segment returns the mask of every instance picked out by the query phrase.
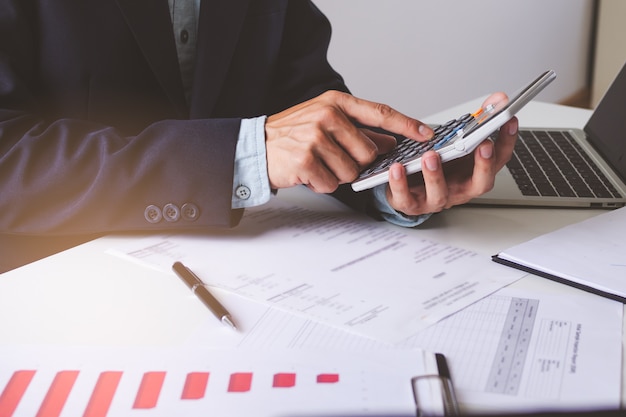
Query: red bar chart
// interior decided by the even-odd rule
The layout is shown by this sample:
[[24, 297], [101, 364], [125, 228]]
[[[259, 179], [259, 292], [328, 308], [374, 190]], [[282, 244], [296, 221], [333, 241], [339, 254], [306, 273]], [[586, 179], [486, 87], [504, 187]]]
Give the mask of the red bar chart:
[[[82, 417], [106, 417], [124, 376], [124, 371], [107, 371], [100, 372], [91, 392], [86, 408], [82, 412]], [[79, 370], [61, 370], [56, 373], [41, 402], [36, 417], [55, 417], [60, 416], [67, 400], [80, 374]], [[15, 370], [0, 394], [0, 417], [12, 417], [24, 395], [37, 373], [35, 370]], [[149, 371], [143, 373], [134, 395], [133, 409], [152, 409], [158, 407], [159, 401], [168, 373], [164, 371]], [[180, 389], [180, 401], [203, 399], [210, 384], [210, 372], [195, 371], [187, 373]], [[244, 395], [254, 390], [255, 372], [233, 372], [228, 375], [228, 384], [219, 390], [232, 395]], [[297, 389], [297, 372], [277, 372], [259, 383], [259, 389]], [[308, 376], [313, 380], [315, 385], [335, 384], [339, 382], [339, 373], [320, 373]]]
[[234, 417], [271, 417], [301, 414], [304, 409], [309, 415], [374, 415], [412, 413], [415, 406], [411, 392], [410, 379], [416, 369], [406, 364], [420, 364], [422, 353], [399, 349], [394, 355], [379, 355], [374, 361], [368, 352], [287, 349], [283, 350], [159, 347], [80, 347], [33, 346], [12, 349], [0, 346], [0, 417], [158, 417], [174, 415], [189, 417], [223, 416]]

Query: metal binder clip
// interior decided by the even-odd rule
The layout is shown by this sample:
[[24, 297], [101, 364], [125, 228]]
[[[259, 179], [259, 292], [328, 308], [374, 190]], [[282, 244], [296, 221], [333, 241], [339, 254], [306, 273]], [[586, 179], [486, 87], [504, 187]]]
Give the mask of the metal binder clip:
[[457, 416], [460, 414], [454, 388], [445, 357], [437, 352], [436, 357], [438, 369], [438, 375], [422, 375], [411, 378], [411, 382], [416, 408], [417, 417], [428, 417]]

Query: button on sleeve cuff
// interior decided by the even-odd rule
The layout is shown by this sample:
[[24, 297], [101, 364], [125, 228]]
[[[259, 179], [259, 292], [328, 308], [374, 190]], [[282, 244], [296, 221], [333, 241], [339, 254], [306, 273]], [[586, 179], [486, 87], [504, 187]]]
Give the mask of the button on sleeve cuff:
[[265, 126], [266, 116], [261, 116], [256, 118], [242, 119], [235, 155], [235, 164], [232, 203], [232, 208], [243, 208], [261, 205], [269, 201], [271, 194], [268, 175], [265, 141]]
[[157, 224], [163, 221], [171, 223], [175, 223], [179, 221], [188, 222], [195, 222], [200, 217], [200, 211], [197, 205], [191, 202], [186, 202], [180, 207], [176, 204], [171, 202], [164, 205], [161, 209], [158, 205], [152, 204], [146, 207], [144, 213], [144, 218], [148, 223]]

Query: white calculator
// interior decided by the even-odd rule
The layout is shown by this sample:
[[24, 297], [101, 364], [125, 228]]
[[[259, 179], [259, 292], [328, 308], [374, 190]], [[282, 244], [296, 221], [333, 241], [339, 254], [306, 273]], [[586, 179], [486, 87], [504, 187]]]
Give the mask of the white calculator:
[[398, 162], [403, 164], [408, 174], [412, 174], [422, 170], [421, 157], [428, 150], [436, 150], [440, 155], [443, 163], [469, 154], [483, 141], [501, 126], [513, 117], [520, 109], [537, 95], [546, 86], [555, 79], [556, 75], [554, 71], [548, 70], [524, 87], [511, 98], [479, 109], [472, 113], [468, 113], [441, 125], [434, 129], [434, 137], [427, 142], [420, 142], [407, 138], [402, 139], [394, 149], [388, 153], [382, 155], [362, 172], [352, 184], [353, 191], [361, 191], [388, 182], [388, 169], [393, 163]]

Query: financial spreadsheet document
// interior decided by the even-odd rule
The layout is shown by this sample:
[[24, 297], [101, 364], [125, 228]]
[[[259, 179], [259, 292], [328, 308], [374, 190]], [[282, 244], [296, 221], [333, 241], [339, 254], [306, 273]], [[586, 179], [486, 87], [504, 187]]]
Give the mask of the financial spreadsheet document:
[[186, 342], [194, 346], [216, 346], [247, 349], [329, 349], [336, 351], [379, 353], [391, 350], [390, 355], [399, 350], [412, 349], [443, 353], [447, 358], [459, 401], [465, 410], [514, 412], [553, 409], [579, 410], [583, 408], [619, 408], [621, 399], [621, 365], [622, 303], [573, 289], [563, 293], [561, 284], [548, 282], [547, 290], [538, 291], [534, 285], [542, 278], [529, 276], [512, 286], [506, 287], [396, 344], [390, 344], [353, 334], [227, 293], [222, 294], [225, 300], [240, 313], [242, 330], [239, 334], [228, 332], [209, 317]]
[[325, 212], [311, 210], [275, 198], [267, 205], [247, 210], [241, 224], [235, 229], [203, 235], [163, 235], [134, 240], [121, 247], [113, 248], [111, 252], [164, 271], [171, 271], [172, 262], [181, 261], [198, 275], [206, 284], [224, 289], [342, 329], [390, 343], [398, 342], [522, 277], [525, 273], [498, 265], [470, 250], [421, 238], [418, 234], [347, 211]]

